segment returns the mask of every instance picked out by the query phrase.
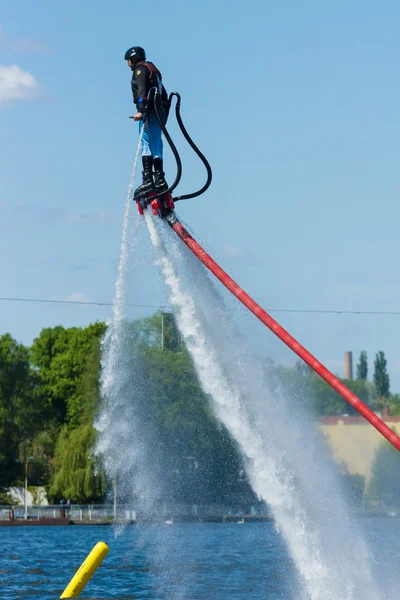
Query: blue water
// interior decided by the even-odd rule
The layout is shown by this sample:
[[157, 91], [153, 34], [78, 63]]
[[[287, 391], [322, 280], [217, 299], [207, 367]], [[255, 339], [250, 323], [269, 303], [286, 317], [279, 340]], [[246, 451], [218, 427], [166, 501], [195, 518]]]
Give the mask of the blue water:
[[[105, 541], [110, 547], [109, 554], [80, 597], [85, 598], [151, 599], [186, 600], [196, 599], [221, 600], [283, 599], [299, 600], [299, 589], [296, 573], [279, 536], [271, 523], [239, 524], [185, 524], [128, 526], [118, 536], [111, 526], [82, 526], [0, 527], [0, 599], [32, 598], [58, 598], [86, 556], [98, 541]], [[395, 592], [400, 564], [400, 518], [364, 520], [363, 525], [374, 552], [374, 571], [384, 593], [381, 598], [393, 600], [398, 596]]]

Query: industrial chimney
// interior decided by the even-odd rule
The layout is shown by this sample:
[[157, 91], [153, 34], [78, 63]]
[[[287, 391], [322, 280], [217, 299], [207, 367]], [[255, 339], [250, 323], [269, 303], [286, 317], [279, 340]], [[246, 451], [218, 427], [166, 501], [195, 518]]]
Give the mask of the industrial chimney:
[[353, 352], [349, 351], [344, 353], [344, 378], [348, 380], [352, 380], [353, 378], [353, 366], [352, 353]]

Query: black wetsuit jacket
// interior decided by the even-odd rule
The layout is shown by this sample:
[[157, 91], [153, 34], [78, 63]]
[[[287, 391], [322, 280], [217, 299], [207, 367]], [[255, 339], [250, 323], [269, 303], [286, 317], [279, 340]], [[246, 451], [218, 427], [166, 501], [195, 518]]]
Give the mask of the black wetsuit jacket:
[[166, 107], [168, 103], [168, 95], [162, 83], [162, 77], [160, 72], [152, 62], [144, 61], [136, 64], [133, 70], [131, 85], [133, 96], [133, 100], [136, 105], [138, 112], [145, 113], [148, 107], [148, 96], [151, 88], [156, 87], [161, 95], [161, 102]]

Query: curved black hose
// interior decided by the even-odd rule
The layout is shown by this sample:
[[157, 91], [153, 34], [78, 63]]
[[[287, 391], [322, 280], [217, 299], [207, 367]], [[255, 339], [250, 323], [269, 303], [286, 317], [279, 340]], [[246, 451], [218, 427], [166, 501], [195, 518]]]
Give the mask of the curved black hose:
[[[180, 156], [174, 143], [165, 125], [165, 121], [160, 114], [158, 103], [159, 92], [154, 86], [149, 93], [149, 104], [153, 102], [155, 113], [163, 133], [174, 155], [177, 166], [177, 174], [174, 182], [166, 191], [159, 193], [152, 194], [148, 198], [149, 201], [160, 197], [172, 192], [179, 184], [182, 174], [182, 164]], [[169, 105], [166, 109], [166, 117], [168, 117], [169, 109]]]
[[151, 200], [158, 198], [172, 192], [178, 185], [181, 179], [182, 173], [182, 164], [180, 156], [174, 143], [167, 129], [165, 124], [168, 117], [173, 96], [177, 98], [175, 110], [176, 118], [179, 126], [186, 140], [202, 161], [207, 171], [207, 180], [203, 187], [197, 191], [192, 193], [174, 197], [174, 203], [178, 200], [189, 199], [199, 196], [205, 192], [211, 184], [212, 178], [212, 171], [210, 165], [205, 157], [190, 137], [183, 123], [180, 113], [181, 98], [180, 94], [176, 92], [172, 92], [169, 97], [168, 104], [165, 108], [166, 112], [164, 118], [160, 115], [159, 104], [159, 92], [154, 86], [149, 93], [149, 104], [153, 104], [156, 116], [163, 133], [174, 155], [177, 166], [177, 174], [175, 180], [171, 186], [164, 192], [153, 194], [147, 198]]
[[177, 99], [175, 110], [177, 121], [184, 137], [191, 147], [202, 161], [207, 171], [207, 180], [203, 187], [197, 191], [192, 193], [179, 196], [174, 198], [175, 203], [177, 200], [189, 199], [200, 196], [202, 194], [208, 189], [211, 183], [212, 179], [212, 171], [209, 163], [206, 158], [201, 152], [189, 135], [183, 123], [180, 113], [181, 98], [180, 94], [176, 92], [172, 92], [169, 97], [169, 105], [171, 104], [172, 98], [174, 95]]

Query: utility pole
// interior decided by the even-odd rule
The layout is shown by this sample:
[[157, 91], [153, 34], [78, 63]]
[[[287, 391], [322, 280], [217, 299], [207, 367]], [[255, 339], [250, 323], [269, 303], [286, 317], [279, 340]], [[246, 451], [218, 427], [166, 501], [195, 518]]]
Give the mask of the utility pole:
[[114, 499], [113, 510], [114, 520], [116, 519], [117, 513], [117, 477], [115, 476], [113, 480], [113, 488], [114, 496], [113, 501]]
[[24, 520], [28, 520], [27, 500], [28, 476], [28, 470], [29, 460], [31, 460], [35, 457], [31, 456], [26, 459], [25, 466], [25, 476], [24, 497]]

